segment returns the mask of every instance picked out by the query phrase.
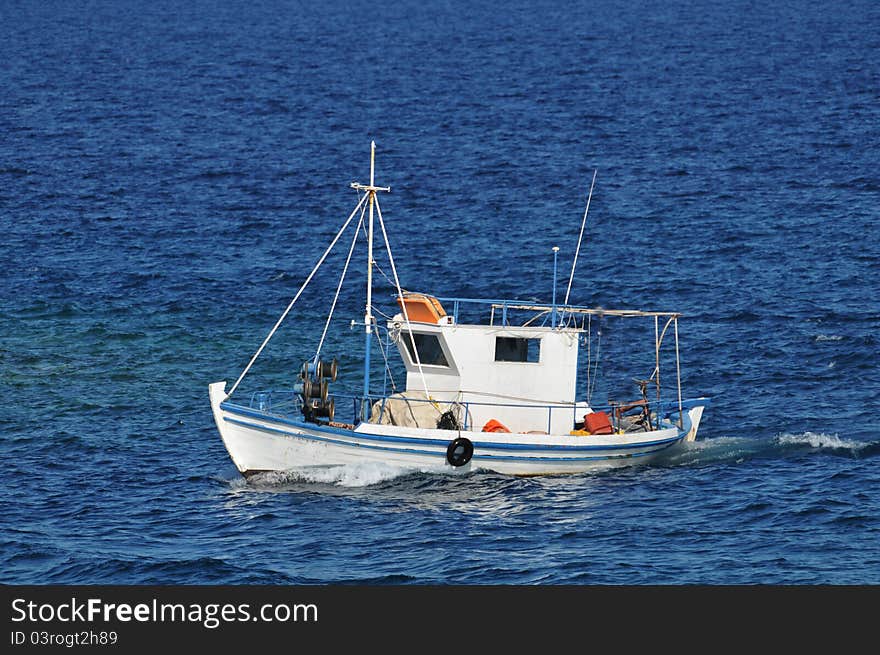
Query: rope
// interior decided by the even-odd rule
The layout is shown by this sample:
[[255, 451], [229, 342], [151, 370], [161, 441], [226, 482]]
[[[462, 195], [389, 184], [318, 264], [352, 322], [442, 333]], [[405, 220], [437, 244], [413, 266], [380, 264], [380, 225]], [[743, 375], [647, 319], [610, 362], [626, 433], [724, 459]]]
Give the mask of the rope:
[[588, 403], [591, 403], [591, 400], [597, 379], [597, 375], [600, 358], [601, 344], [601, 338], [602, 334], [601, 327], [601, 319], [599, 325], [597, 328], [597, 342], [594, 368], [592, 378], [592, 385], [588, 393]]
[[[531, 405], [559, 405], [569, 407], [577, 405], [577, 401], [572, 402], [565, 400], [547, 400], [541, 399], [520, 397], [507, 394], [494, 393], [483, 391], [474, 391], [457, 389], [459, 396], [466, 394], [485, 396], [510, 400], [523, 401], [518, 405], [510, 405], [513, 406], [522, 406], [527, 407]], [[478, 405], [482, 403], [474, 401], [468, 401]], [[452, 402], [463, 402], [461, 401], [449, 401]]]
[[[375, 269], [383, 276], [390, 286], [394, 287], [395, 283], [385, 272], [379, 265], [377, 261], [373, 261], [372, 264]], [[362, 229], [365, 237], [367, 237], [366, 230], [366, 226], [363, 224]], [[376, 312], [381, 313], [377, 309]]]
[[379, 330], [378, 329], [374, 330], [376, 335], [376, 339], [379, 346], [379, 349], [382, 354], [386, 371], [391, 383], [392, 392], [397, 392], [397, 387], [389, 363], [387, 356], [386, 350], [378, 334]]
[[[336, 291], [316, 352], [313, 363], [317, 364], [323, 344], [325, 340], [328, 330], [341, 290], [359, 234], [357, 227], [354, 231], [354, 235]], [[358, 228], [363, 223], [363, 219], [366, 208], [366, 203], [362, 208]]]
[[535, 316], [523, 323], [523, 327], [530, 325], [534, 321], [544, 315], [544, 320], [542, 326], [546, 323], [547, 317], [549, 316], [550, 310], [545, 310], [536, 314]]
[[311, 280], [328, 255], [361, 207], [366, 197], [358, 203], [358, 204], [352, 212], [314, 267], [309, 275], [283, 313], [262, 343], [236, 381], [227, 395], [227, 400], [233, 394], [241, 382], [263, 350], [275, 333]]
[[587, 401], [589, 404], [591, 397], [591, 370], [592, 366], [591, 355], [592, 342], [591, 323], [592, 315], [587, 315], [586, 320], [588, 320], [587, 337]]
[[428, 391], [425, 377], [417, 348], [415, 343], [414, 336], [405, 303], [403, 299], [403, 292], [399, 282], [399, 278], [395, 266], [380, 207], [377, 198], [375, 205], [389, 260], [405, 321], [408, 331], [413, 351], [427, 400], [430, 400], [439, 413], [440, 408], [436, 402], [432, 399]]
[[379, 315], [387, 320], [393, 320], [393, 316], [390, 315], [374, 307], [373, 309], [375, 313]]

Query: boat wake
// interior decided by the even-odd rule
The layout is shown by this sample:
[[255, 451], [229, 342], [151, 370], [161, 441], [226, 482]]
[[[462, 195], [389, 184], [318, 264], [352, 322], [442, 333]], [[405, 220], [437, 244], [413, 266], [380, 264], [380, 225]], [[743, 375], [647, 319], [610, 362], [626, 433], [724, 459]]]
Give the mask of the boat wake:
[[844, 339], [844, 337], [840, 335], [830, 335], [820, 334], [815, 337], [815, 342], [834, 341], [840, 341]]
[[738, 463], [749, 459], [783, 457], [813, 453], [856, 458], [860, 459], [880, 455], [880, 441], [866, 441], [842, 438], [836, 434], [816, 433], [807, 431], [802, 433], [781, 433], [769, 439], [762, 439], [746, 437], [716, 437], [683, 444], [656, 461], [656, 465], [664, 467], [696, 465], [708, 465], [727, 462]]
[[869, 457], [880, 453], [880, 441], [863, 441], [841, 438], [836, 434], [805, 432], [800, 434], [779, 434], [775, 439], [776, 443], [783, 448], [791, 448], [799, 450], [810, 449], [830, 451], [839, 454], [848, 454], [854, 457]]
[[[683, 444], [669, 451], [650, 464], [651, 467], [670, 468], [693, 466], [709, 466], [727, 463], [738, 464], [748, 460], [783, 458], [815, 453], [833, 456], [861, 459], [880, 455], [880, 441], [864, 441], [842, 438], [835, 434], [807, 432], [797, 434], [781, 433], [769, 439], [742, 437], [716, 437]], [[265, 491], [283, 491], [328, 488], [360, 488], [379, 485], [409, 477], [429, 476], [435, 478], [460, 477], [440, 468], [414, 468], [382, 463], [365, 461], [354, 464], [305, 467], [276, 472], [257, 473], [247, 479], [237, 478], [231, 482], [235, 488]], [[586, 475], [613, 473], [617, 469], [595, 471]]]
[[284, 471], [259, 473], [252, 476], [246, 481], [249, 486], [264, 489], [274, 489], [303, 484], [326, 485], [351, 488], [363, 487], [375, 485], [399, 478], [420, 473], [439, 473], [439, 470], [418, 469], [367, 461], [354, 464], [319, 466], [296, 468]]

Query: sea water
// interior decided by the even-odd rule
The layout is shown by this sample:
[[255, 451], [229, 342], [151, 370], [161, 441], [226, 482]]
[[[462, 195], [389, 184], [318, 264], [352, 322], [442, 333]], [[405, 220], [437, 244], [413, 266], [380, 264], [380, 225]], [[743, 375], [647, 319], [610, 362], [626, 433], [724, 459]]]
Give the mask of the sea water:
[[[0, 301], [0, 379], [3, 385], [0, 569], [3, 583], [464, 583], [586, 584], [880, 583], [880, 370], [878, 366], [880, 239], [880, 97], [880, 9], [872, 2], [711, 3], [522, 2], [425, 4], [407, 0], [382, 7], [356, 2], [4, 3], [0, 8]], [[597, 178], [571, 295], [578, 304], [679, 312], [684, 394], [712, 396], [697, 441], [650, 465], [572, 476], [516, 478], [483, 472], [457, 476], [375, 463], [239, 477], [219, 438], [208, 405], [207, 383], [236, 379], [358, 199], [348, 183], [369, 181], [369, 141], [377, 142], [376, 183], [393, 187], [380, 201], [403, 286], [440, 295], [551, 300], [553, 246], [560, 246], [559, 296], [566, 286], [593, 170]], [[313, 355], [346, 253], [334, 254], [243, 383], [240, 394], [291, 385], [303, 359]], [[360, 389], [363, 335], [349, 323], [363, 318], [365, 254], [353, 262], [322, 352], [341, 358], [339, 388]], [[644, 354], [643, 378], [653, 367], [653, 325], [640, 345], [606, 325], [594, 401], [605, 402], [619, 379], [634, 394], [626, 365]], [[393, 314], [392, 285], [377, 271], [376, 309]], [[376, 350], [372, 384], [381, 389], [384, 370]]]

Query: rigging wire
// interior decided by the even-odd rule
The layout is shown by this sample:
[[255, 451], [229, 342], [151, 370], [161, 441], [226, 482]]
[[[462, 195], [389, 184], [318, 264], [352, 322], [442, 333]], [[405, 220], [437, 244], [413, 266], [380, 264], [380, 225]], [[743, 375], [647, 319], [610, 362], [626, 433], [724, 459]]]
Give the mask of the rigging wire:
[[386, 313], [382, 311], [375, 307], [374, 306], [374, 311], [380, 316], [390, 321], [393, 320], [393, 316]]
[[[385, 279], [389, 284], [389, 286], [394, 287], [396, 286], [394, 281], [388, 276], [375, 259], [372, 263], [372, 265]], [[367, 237], [366, 224], [361, 227], [365, 237]]]
[[364, 203], [359, 220], [359, 225], [354, 231], [354, 237], [348, 253], [329, 313], [326, 321], [323, 330], [313, 361], [315, 365], [317, 364], [328, 330], [347, 272], [353, 252], [355, 248], [360, 233], [358, 229], [363, 223], [363, 219], [366, 207]]
[[590, 404], [597, 379], [597, 376], [600, 358], [602, 334], [601, 317], [599, 317], [597, 329], [597, 342], [595, 360], [594, 368], [592, 376], [592, 384], [588, 393], [588, 402]]
[[587, 334], [587, 402], [589, 403], [591, 395], [591, 357], [592, 335], [591, 329], [592, 315], [587, 314], [586, 319], [588, 321]]
[[426, 381], [418, 350], [416, 346], [414, 336], [405, 303], [403, 299], [403, 292], [399, 282], [399, 278], [395, 266], [391, 249], [378, 200], [376, 199], [375, 204], [378, 217], [395, 283], [412, 347], [413, 352], [419, 372], [426, 398], [430, 401], [438, 412], [440, 412], [440, 406], [432, 399], [428, 390]]
[[373, 331], [376, 333], [376, 339], [381, 353], [383, 357], [385, 369], [391, 384], [392, 392], [397, 392], [397, 386], [389, 363], [385, 346], [382, 342], [378, 334], [379, 330], [377, 329]]
[[364, 202], [366, 195], [358, 204], [349, 216], [332, 241], [320, 258], [304, 282], [271, 330], [240, 375], [230, 390], [226, 397], [231, 397], [256, 360], [274, 335], [316, 273], [351, 222]]
[[588, 213], [590, 206], [591, 199], [596, 178], [597, 171], [595, 168], [589, 193], [580, 231], [577, 247], [573, 261], [572, 268], [566, 293], [563, 305], [568, 305], [568, 302], [574, 276], [579, 253], [582, 241]]

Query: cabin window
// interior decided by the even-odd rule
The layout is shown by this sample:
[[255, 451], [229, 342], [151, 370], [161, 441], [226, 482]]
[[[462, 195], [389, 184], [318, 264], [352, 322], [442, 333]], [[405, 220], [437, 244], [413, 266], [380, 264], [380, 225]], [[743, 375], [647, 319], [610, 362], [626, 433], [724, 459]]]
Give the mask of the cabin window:
[[419, 360], [422, 365], [441, 366], [448, 367], [449, 365], [441, 346], [440, 341], [438, 336], [431, 334], [412, 333], [413, 340], [408, 333], [402, 333], [401, 338], [405, 344], [411, 360], [415, 364], [416, 358], [413, 349], [413, 341], [414, 339], [418, 354]]
[[495, 361], [506, 362], [523, 362], [538, 363], [540, 360], [540, 338], [496, 337], [495, 344]]

